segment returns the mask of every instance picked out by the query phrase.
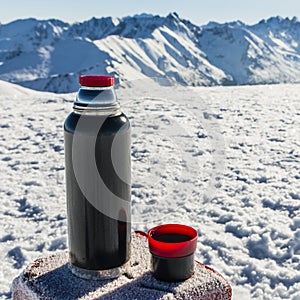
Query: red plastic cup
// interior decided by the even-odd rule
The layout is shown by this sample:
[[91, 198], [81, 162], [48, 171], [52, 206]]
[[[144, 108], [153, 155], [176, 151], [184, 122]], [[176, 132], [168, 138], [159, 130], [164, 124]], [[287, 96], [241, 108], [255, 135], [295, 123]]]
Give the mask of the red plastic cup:
[[148, 238], [149, 248], [152, 255], [151, 262], [153, 275], [156, 279], [164, 281], [173, 282], [182, 281], [187, 279], [193, 275], [194, 271], [194, 255], [197, 245], [198, 232], [193, 228], [185, 225], [177, 224], [164, 224], [150, 229], [148, 233]]

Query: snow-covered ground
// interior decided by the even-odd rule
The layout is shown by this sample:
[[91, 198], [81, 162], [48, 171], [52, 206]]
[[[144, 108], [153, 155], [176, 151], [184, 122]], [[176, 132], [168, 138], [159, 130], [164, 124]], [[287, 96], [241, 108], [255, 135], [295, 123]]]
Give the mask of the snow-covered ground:
[[[197, 259], [220, 271], [232, 283], [235, 300], [254, 299], [300, 299], [300, 85], [277, 85], [203, 88], [162, 87], [136, 80], [130, 87], [118, 89], [118, 95], [124, 111], [130, 118], [132, 125], [132, 204], [133, 229], [147, 230], [154, 225], [173, 222], [188, 224], [198, 229], [199, 237]], [[0, 132], [0, 194], [1, 198], [0, 219], [0, 299], [10, 298], [10, 283], [29, 262], [40, 256], [67, 247], [64, 168], [63, 124], [65, 118], [72, 109], [72, 104], [75, 94], [53, 94], [32, 91], [0, 81], [0, 103], [1, 107]]]

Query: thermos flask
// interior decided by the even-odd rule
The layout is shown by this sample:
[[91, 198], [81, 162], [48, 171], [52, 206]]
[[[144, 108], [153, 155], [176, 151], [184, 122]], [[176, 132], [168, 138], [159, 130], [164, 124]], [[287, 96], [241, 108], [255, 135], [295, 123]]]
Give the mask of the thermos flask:
[[114, 89], [114, 76], [86, 75], [79, 78], [80, 88], [73, 106], [73, 110], [67, 118], [64, 125], [65, 155], [68, 232], [68, 237], [70, 264], [71, 271], [78, 276], [85, 278], [104, 279], [117, 277], [122, 273], [122, 268], [129, 259], [130, 249], [131, 216], [130, 205], [131, 188], [130, 179], [131, 172], [130, 165], [130, 124], [128, 118], [121, 111]]

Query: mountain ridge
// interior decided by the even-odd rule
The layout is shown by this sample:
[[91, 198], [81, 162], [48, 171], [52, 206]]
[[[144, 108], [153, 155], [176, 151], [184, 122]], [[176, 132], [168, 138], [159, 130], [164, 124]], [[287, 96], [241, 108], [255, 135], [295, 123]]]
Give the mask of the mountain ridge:
[[82, 74], [97, 73], [114, 74], [120, 82], [148, 77], [169, 77], [183, 84], [199, 86], [259, 84], [300, 82], [300, 21], [295, 17], [290, 19], [277, 16], [264, 19], [253, 25], [248, 25], [239, 20], [225, 23], [210, 22], [206, 25], [198, 26], [187, 20], [181, 18], [174, 12], [164, 17], [157, 15], [143, 14], [119, 18], [110, 17], [96, 18], [71, 24], [57, 19], [39, 20], [33, 18], [18, 20], [0, 26], [0, 79], [38, 90], [44, 90], [54, 92], [72, 92], [78, 89], [78, 76]]

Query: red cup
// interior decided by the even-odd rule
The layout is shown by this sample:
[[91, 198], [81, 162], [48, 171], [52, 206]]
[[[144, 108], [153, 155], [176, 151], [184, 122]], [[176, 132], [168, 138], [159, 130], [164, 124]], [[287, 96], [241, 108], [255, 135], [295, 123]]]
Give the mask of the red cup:
[[194, 255], [197, 245], [198, 232], [193, 228], [185, 225], [177, 224], [164, 224], [150, 229], [148, 233], [148, 238], [149, 248], [152, 255], [151, 261], [153, 276], [159, 280], [171, 282], [182, 281], [188, 279], [194, 272]]

